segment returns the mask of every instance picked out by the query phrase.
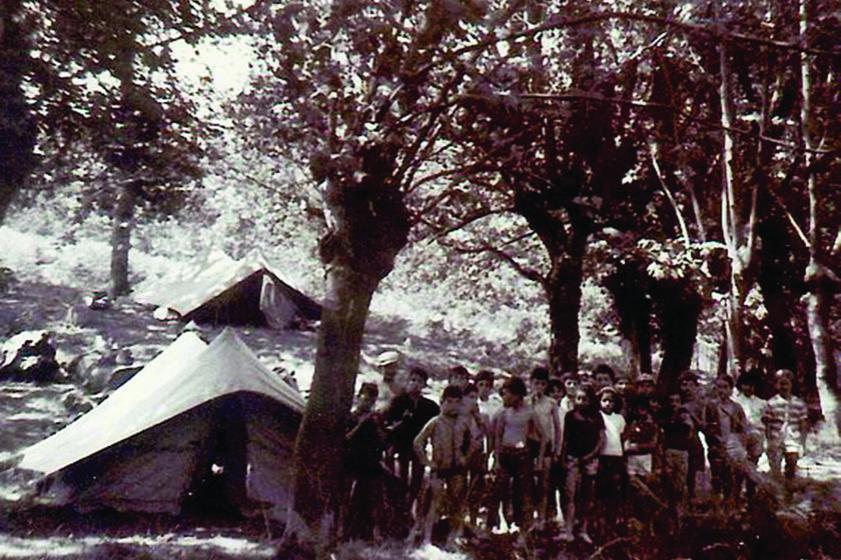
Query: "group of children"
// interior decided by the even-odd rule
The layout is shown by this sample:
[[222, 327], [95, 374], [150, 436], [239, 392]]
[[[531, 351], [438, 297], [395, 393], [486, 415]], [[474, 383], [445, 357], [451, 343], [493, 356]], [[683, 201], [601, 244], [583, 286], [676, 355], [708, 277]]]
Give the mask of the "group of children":
[[793, 373], [781, 369], [775, 376], [777, 394], [766, 402], [755, 395], [762, 378], [752, 371], [738, 378], [738, 395], [733, 397], [734, 380], [727, 375], [716, 378], [708, 395], [701, 391], [697, 374], [687, 371], [680, 375], [678, 388], [659, 395], [652, 375], [640, 373], [633, 381], [603, 364], [591, 371], [551, 376], [546, 368], [536, 367], [526, 379], [508, 376], [496, 392], [494, 373], [484, 370], [473, 376], [462, 366], [452, 368], [438, 404], [422, 394], [428, 377], [424, 369], [412, 368], [405, 383], [398, 382], [398, 361], [392, 352], [381, 356], [382, 383], [363, 383], [347, 432], [347, 528], [350, 538], [376, 538], [382, 525], [383, 478], [388, 472], [400, 478], [406, 491], [405, 508], [414, 512], [413, 539], [431, 542], [434, 525], [444, 516], [449, 520], [449, 542], [461, 538], [466, 522], [476, 531], [516, 526], [521, 536], [559, 521], [558, 539], [568, 542], [610, 538], [623, 534], [629, 491], [645, 494], [666, 507], [671, 518], [679, 522], [696, 490], [699, 477], [709, 463], [713, 491], [724, 501], [734, 502], [743, 490], [752, 493], [757, 461], [765, 451], [773, 476], [781, 477], [784, 460], [786, 479], [793, 479], [806, 434], [806, 405], [792, 393]]

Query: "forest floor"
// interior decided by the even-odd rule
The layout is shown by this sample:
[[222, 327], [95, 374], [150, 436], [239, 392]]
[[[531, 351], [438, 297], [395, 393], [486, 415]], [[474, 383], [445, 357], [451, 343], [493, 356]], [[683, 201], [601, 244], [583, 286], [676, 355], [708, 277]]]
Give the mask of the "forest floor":
[[[792, 494], [781, 499], [769, 485], [769, 497], [739, 511], [724, 511], [716, 501], [701, 500], [679, 532], [656, 503], [638, 503], [642, 515], [629, 522], [626, 536], [602, 547], [558, 544], [554, 528], [534, 536], [526, 548], [514, 546], [514, 537], [507, 534], [470, 538], [457, 553], [431, 546], [416, 548], [397, 541], [371, 547], [362, 543], [346, 543], [336, 552], [336, 559], [395, 559], [434, 560], [532, 558], [791, 558], [810, 557], [841, 558], [841, 452], [835, 439], [818, 438], [801, 464], [801, 478]], [[251, 559], [276, 557], [280, 527], [262, 521], [103, 515], [80, 515], [66, 510], [15, 511], [20, 489], [0, 479], [0, 558], [145, 558]], [[136, 366], [146, 363], [177, 337], [184, 325], [177, 323], [161, 323], [152, 318], [151, 311], [126, 299], [115, 302], [111, 309], [93, 312], [82, 307], [83, 296], [99, 286], [69, 285], [38, 274], [38, 262], [23, 266], [16, 260], [14, 280], [0, 295], [0, 339], [23, 330], [46, 329], [53, 333], [59, 363], [69, 364], [80, 355], [103, 356], [117, 348], [131, 348]], [[106, 393], [89, 394], [78, 379], [68, 379], [44, 386], [19, 382], [0, 382], [0, 463], [72, 421], [80, 412], [68, 404], [84, 398], [101, 399]], [[374, 355], [385, 348], [397, 348], [433, 372], [443, 372], [455, 362], [470, 363], [469, 345], [456, 338], [424, 337], [410, 331], [400, 319], [372, 317], [366, 336], [364, 354]], [[300, 387], [306, 392], [312, 373], [316, 332], [237, 328], [238, 333], [267, 366], [294, 370]], [[436, 396], [443, 384], [440, 373], [429, 389]], [[220, 331], [211, 327], [203, 332], [210, 340]], [[362, 378], [373, 379], [371, 367], [363, 367]]]

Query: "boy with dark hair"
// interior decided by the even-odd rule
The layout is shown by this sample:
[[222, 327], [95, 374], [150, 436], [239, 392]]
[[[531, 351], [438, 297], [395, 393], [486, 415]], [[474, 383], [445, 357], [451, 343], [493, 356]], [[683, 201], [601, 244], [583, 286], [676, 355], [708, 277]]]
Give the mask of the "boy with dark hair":
[[593, 372], [594, 387], [597, 393], [600, 390], [605, 387], [612, 386], [615, 380], [616, 376], [615, 372], [612, 367], [606, 364], [598, 364]]
[[527, 391], [525, 383], [519, 377], [511, 377], [502, 385], [502, 395], [504, 407], [498, 414], [495, 427], [495, 470], [497, 477], [497, 496], [503, 496], [510, 483], [512, 490], [511, 494], [515, 518], [520, 529], [522, 537], [531, 527], [533, 513], [531, 504], [533, 471], [528, 446], [528, 435], [533, 431], [538, 434], [539, 442], [538, 461], [542, 461], [545, 454], [547, 438], [532, 407], [525, 402]]
[[598, 455], [604, 444], [604, 423], [598, 409], [595, 392], [590, 384], [584, 384], [575, 394], [575, 408], [566, 414], [562, 455], [565, 461], [565, 508], [564, 515], [565, 526], [560, 539], [569, 542], [575, 539], [574, 534], [578, 529], [578, 538], [588, 544], [592, 543], [588, 530], [592, 505], [594, 484], [598, 466]]
[[409, 490], [408, 501], [409, 506], [418, 495], [423, 479], [423, 468], [414, 450], [413, 443], [415, 438], [428, 421], [440, 413], [437, 403], [421, 395], [429, 376], [426, 371], [417, 367], [410, 370], [405, 391], [401, 394], [393, 398], [384, 415], [389, 442], [398, 456], [399, 475]]
[[[553, 460], [550, 469], [550, 487], [548, 499], [547, 518], [552, 519], [556, 517], [560, 507], [561, 512], [563, 509], [563, 478], [564, 466], [559, 452]], [[552, 377], [549, 382], [548, 391], [549, 396], [555, 401], [559, 420], [559, 426], [558, 441], [563, 442], [564, 422], [566, 411], [562, 409], [561, 403], [565, 396], [565, 389], [563, 381], [559, 378]]]
[[745, 449], [747, 420], [743, 408], [731, 399], [734, 383], [733, 378], [728, 375], [721, 375], [714, 380], [715, 397], [708, 403], [706, 435], [713, 487], [722, 497], [730, 501], [736, 499], [741, 485], [746, 455]]
[[[431, 498], [428, 512], [419, 528], [422, 532], [424, 545], [430, 543], [434, 524], [442, 511], [448, 510], [452, 524], [452, 529], [448, 539], [449, 544], [461, 536], [463, 525], [463, 492], [465, 481], [467, 459], [473, 451], [474, 441], [470, 436], [467, 416], [463, 414], [463, 392], [457, 385], [450, 385], [444, 389], [441, 399], [440, 413], [428, 422], [415, 438], [413, 444], [416, 455], [421, 463], [430, 469], [429, 484]], [[426, 448], [428, 441], [431, 445], [432, 457], [427, 455]], [[466, 454], [463, 446], [464, 441], [470, 442]]]
[[[762, 422], [762, 414], [767, 402], [756, 395], [757, 390], [762, 382], [762, 371], [754, 368], [740, 376], [736, 384], [738, 392], [733, 398], [743, 409], [747, 418], [747, 450], [748, 460], [755, 466], [764, 451], [764, 426]], [[748, 491], [752, 490], [749, 484]]]
[[[480, 411], [478, 404], [478, 387], [470, 382], [464, 391], [463, 406], [463, 413], [467, 418], [472, 448], [474, 450], [467, 456], [467, 480], [465, 490], [469, 518], [474, 525], [478, 519], [479, 508], [486, 502], [487, 487], [485, 479], [487, 472], [487, 461], [489, 449], [488, 436], [490, 429], [490, 419]], [[466, 454], [470, 446], [465, 442], [463, 446]]]
[[687, 487], [688, 497], [693, 500], [696, 496], [696, 487], [698, 476], [705, 471], [704, 449], [698, 433], [706, 429], [706, 404], [699, 392], [698, 376], [695, 372], [688, 370], [681, 373], [678, 378], [680, 395], [681, 395], [684, 407], [690, 416], [693, 427], [689, 437], [688, 458]]
[[448, 372], [448, 381], [449, 385], [454, 385], [463, 391], [465, 390], [470, 380], [470, 372], [463, 366], [457, 365], [450, 368]]
[[544, 459], [538, 459], [542, 441], [530, 440], [530, 451], [535, 464], [536, 482], [534, 496], [534, 502], [537, 507], [538, 524], [541, 528], [547, 518], [550, 487], [550, 469], [552, 461], [557, 458], [561, 448], [559, 412], [557, 403], [545, 393], [549, 383], [549, 373], [547, 368], [538, 366], [533, 369], [530, 375], [531, 392], [526, 401], [533, 409], [537, 420], [546, 439]]
[[807, 416], [808, 412], [805, 402], [792, 393], [793, 380], [794, 376], [791, 370], [781, 369], [775, 375], [777, 394], [768, 400], [762, 415], [762, 421], [766, 429], [767, 447], [767, 453], [772, 475], [779, 479], [781, 475], [781, 466], [783, 458], [785, 459], [785, 480], [790, 481], [795, 478], [798, 459], [804, 453], [807, 428]]
[[345, 438], [345, 473], [347, 477], [347, 502], [350, 515], [346, 516], [346, 537], [353, 539], [358, 538], [367, 540], [378, 536], [382, 525], [379, 513], [382, 509], [383, 483], [381, 461], [384, 448], [384, 434], [379, 413], [373, 411], [379, 392], [376, 383], [363, 383], [359, 390], [357, 404], [351, 414]]
[[481, 370], [477, 373], [475, 381], [478, 391], [478, 405], [481, 412], [486, 415], [488, 419], [492, 419], [495, 415], [497, 411], [501, 409], [503, 405], [502, 400], [498, 392], [494, 390], [494, 373], [488, 370]]
[[663, 462], [663, 479], [670, 516], [675, 518], [678, 528], [683, 520], [688, 492], [687, 483], [689, 468], [689, 450], [694, 429], [692, 419], [688, 411], [683, 405], [682, 396], [677, 392], [669, 394], [660, 415], [660, 424], [662, 432]]

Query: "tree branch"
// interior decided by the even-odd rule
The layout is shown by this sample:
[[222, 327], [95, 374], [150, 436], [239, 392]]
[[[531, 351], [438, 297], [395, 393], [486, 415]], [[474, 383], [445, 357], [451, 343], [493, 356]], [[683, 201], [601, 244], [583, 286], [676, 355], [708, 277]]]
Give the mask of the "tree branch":
[[649, 145], [651, 159], [653, 168], [662, 188], [676, 215], [684, 242], [685, 247], [689, 249], [691, 245], [691, 241], [686, 223], [675, 198], [670, 191], [662, 175], [659, 164], [657, 160], [657, 146], [652, 141]]
[[[526, 279], [537, 283], [543, 286], [547, 283], [547, 278], [537, 270], [531, 268], [521, 264], [515, 258], [498, 247], [494, 247], [487, 243], [483, 243], [473, 246], [469, 246], [454, 242], [440, 239], [439, 243], [452, 248], [462, 253], [469, 254], [476, 254], [489, 253], [508, 264], [517, 272]], [[533, 235], [532, 231], [500, 245], [505, 246]]]
[[559, 16], [552, 19], [544, 24], [521, 31], [509, 33], [501, 37], [492, 37], [483, 41], [457, 49], [448, 56], [454, 58], [473, 51], [482, 50], [499, 43], [508, 43], [550, 31], [589, 24], [614, 19], [652, 23], [669, 27], [692, 33], [700, 33], [720, 39], [737, 40], [753, 44], [759, 44], [778, 49], [835, 57], [841, 55], [841, 50], [829, 51], [804, 47], [797, 43], [779, 41], [737, 33], [725, 31], [715, 26], [711, 27], [702, 24], [682, 22], [662, 17], [624, 11], [603, 11], [580, 17], [567, 17]]
[[710, 128], [754, 138], [793, 150], [825, 155], [837, 154], [838, 149], [823, 150], [790, 143], [729, 125], [714, 123], [688, 113], [669, 104], [618, 98], [583, 92], [568, 92], [556, 94], [530, 93], [519, 95], [525, 99], [531, 99], [553, 101], [560, 101], [583, 100], [629, 105], [640, 108], [648, 108], [668, 110], [677, 114], [689, 120], [700, 123]]

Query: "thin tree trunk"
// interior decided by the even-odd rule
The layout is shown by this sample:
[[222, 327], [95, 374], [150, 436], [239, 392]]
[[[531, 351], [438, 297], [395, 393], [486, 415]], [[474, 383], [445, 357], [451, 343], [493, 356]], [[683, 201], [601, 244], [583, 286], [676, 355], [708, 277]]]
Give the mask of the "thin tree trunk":
[[743, 310], [747, 294], [751, 284], [748, 271], [753, 255], [753, 244], [756, 213], [757, 185], [753, 186], [749, 223], [745, 229], [741, 221], [735, 167], [735, 143], [733, 134], [734, 116], [730, 86], [731, 73], [726, 39], [722, 39], [719, 46], [720, 78], [719, 92], [723, 140], [722, 157], [723, 175], [721, 201], [721, 225], [730, 263], [730, 287], [726, 307], [725, 342], [727, 346], [727, 372], [734, 377], [738, 377], [743, 367]]
[[[819, 216], [820, 199], [816, 174], [814, 170], [814, 153], [808, 150], [805, 155], [805, 166], [808, 171], [807, 184], [809, 200], [809, 263], [807, 267], [806, 276], [809, 293], [807, 297], [807, 315], [810, 337], [815, 356], [817, 377], [825, 381], [832, 390], [838, 391], [837, 367], [834, 358], [834, 349], [829, 330], [829, 310], [832, 294], [832, 285], [829, 272], [821, 264], [821, 246]], [[809, 150], [813, 150], [817, 147], [813, 137], [812, 128], [811, 88], [812, 76], [809, 54], [802, 52], [800, 58], [801, 82], [801, 128], [804, 145]], [[800, 0], [800, 35], [801, 41], [804, 45], [808, 42], [809, 16], [808, 0]]]
[[288, 519], [292, 530], [303, 534], [316, 545], [319, 557], [326, 554], [338, 529], [336, 525], [343, 456], [346, 419], [352, 404], [354, 384], [359, 367], [360, 351], [371, 299], [379, 280], [353, 271], [349, 267], [336, 265], [327, 269], [327, 291], [323, 306], [316, 359], [316, 365], [309, 398], [295, 447], [295, 500]]
[[130, 181], [124, 181], [119, 187], [112, 219], [111, 258], [111, 297], [116, 297], [128, 294], [130, 290], [130, 286], [128, 277], [129, 271], [129, 255], [134, 217], [136, 193], [134, 184]]

